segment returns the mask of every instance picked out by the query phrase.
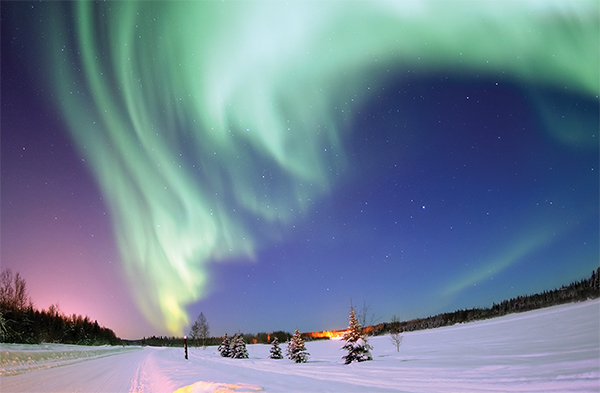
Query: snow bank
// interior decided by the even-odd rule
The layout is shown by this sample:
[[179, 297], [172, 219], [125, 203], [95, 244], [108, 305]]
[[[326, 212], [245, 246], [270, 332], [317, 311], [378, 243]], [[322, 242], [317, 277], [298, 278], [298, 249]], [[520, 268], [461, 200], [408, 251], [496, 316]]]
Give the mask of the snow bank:
[[135, 348], [101, 346], [91, 347], [85, 346], [54, 344], [29, 345], [21, 344], [3, 344], [0, 348], [0, 376], [8, 376], [21, 374], [35, 370], [44, 369], [68, 365], [86, 360], [96, 359], [129, 351], [137, 349]]
[[269, 360], [269, 345], [248, 345], [249, 359], [221, 358], [215, 347], [205, 349], [189, 348], [189, 360], [184, 360], [183, 348], [147, 348], [48, 346], [20, 346], [4, 345], [1, 349], [0, 392], [66, 392], [70, 391], [93, 392], [271, 392], [382, 392], [386, 391], [417, 392], [600, 392], [600, 299], [586, 302], [565, 305], [483, 321], [424, 331], [405, 333], [399, 353], [388, 336], [371, 338], [373, 361], [344, 365], [341, 341], [323, 341], [307, 342], [306, 347], [311, 356], [307, 364], [296, 364], [289, 360]]

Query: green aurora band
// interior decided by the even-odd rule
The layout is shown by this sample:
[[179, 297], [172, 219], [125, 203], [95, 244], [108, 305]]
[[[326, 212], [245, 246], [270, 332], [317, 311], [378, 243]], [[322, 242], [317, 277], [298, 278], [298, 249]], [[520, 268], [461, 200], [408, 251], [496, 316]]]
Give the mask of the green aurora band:
[[[180, 335], [188, 322], [186, 307], [208, 295], [210, 262], [235, 258], [250, 258], [261, 244], [276, 240], [281, 227], [300, 218], [312, 201], [332, 190], [336, 174], [345, 172], [343, 129], [352, 118], [352, 108], [369, 99], [369, 92], [403, 70], [500, 76], [531, 85], [546, 85], [594, 96], [598, 94], [599, 5], [597, 1], [565, 1], [465, 2], [257, 2], [79, 2], [55, 7], [57, 23], [47, 30], [54, 40], [45, 50], [52, 70], [52, 87], [74, 140], [93, 172], [108, 203], [125, 271], [139, 308], [156, 328]], [[72, 33], [55, 26], [74, 26]]]

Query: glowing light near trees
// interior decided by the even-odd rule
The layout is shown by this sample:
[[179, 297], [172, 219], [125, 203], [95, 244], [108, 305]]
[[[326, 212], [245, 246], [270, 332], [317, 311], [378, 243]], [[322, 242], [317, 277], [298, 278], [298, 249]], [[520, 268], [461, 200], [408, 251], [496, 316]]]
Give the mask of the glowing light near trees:
[[[583, 48], [598, 47], [598, 5], [597, 1], [532, 2], [390, 2], [371, 2], [147, 2], [71, 3], [72, 12], [56, 13], [56, 24], [47, 28], [55, 43], [46, 49], [62, 111], [80, 151], [91, 167], [110, 207], [125, 270], [140, 309], [155, 326], [179, 335], [188, 322], [186, 306], [210, 292], [209, 266], [211, 262], [237, 257], [251, 257], [259, 245], [277, 238], [280, 226], [298, 219], [314, 199], [324, 195], [335, 185], [336, 173], [344, 173], [348, 158], [344, 154], [344, 128], [352, 119], [352, 109], [369, 98], [372, 88], [404, 69], [507, 75], [525, 83], [561, 86], [585, 94], [598, 94], [598, 59]], [[76, 25], [73, 38], [58, 26]]]

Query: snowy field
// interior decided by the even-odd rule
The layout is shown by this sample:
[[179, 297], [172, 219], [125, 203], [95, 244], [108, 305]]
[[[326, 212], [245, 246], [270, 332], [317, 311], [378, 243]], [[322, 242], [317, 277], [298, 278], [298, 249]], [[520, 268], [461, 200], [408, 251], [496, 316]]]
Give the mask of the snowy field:
[[249, 360], [221, 358], [213, 346], [205, 350], [190, 348], [189, 361], [184, 359], [182, 348], [98, 347], [82, 347], [62, 345], [2, 345], [0, 356], [0, 389], [1, 393], [16, 392], [255, 392], [379, 392], [388, 391], [413, 392], [600, 392], [600, 300], [559, 306], [485, 321], [405, 334], [399, 354], [387, 336], [371, 338], [373, 361], [343, 365], [340, 341], [307, 342], [306, 346], [311, 355], [308, 364], [295, 364], [288, 360], [268, 360], [269, 345], [248, 345]]

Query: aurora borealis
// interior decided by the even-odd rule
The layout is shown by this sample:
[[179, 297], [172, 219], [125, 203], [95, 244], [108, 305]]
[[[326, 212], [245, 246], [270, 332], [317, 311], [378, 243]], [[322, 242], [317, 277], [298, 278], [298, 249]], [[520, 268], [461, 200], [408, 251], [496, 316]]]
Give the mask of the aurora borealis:
[[[156, 333], [183, 334], [200, 309], [208, 316], [214, 331], [322, 330], [343, 327], [349, 300], [370, 302], [377, 316], [387, 320], [395, 313], [405, 318], [466, 307], [485, 306], [508, 297], [548, 289], [582, 278], [598, 265], [598, 175], [599, 7], [596, 1], [454, 2], [157, 2], [2, 3], [2, 264], [22, 272], [30, 284], [33, 300], [43, 307], [58, 301], [71, 312], [92, 314], [95, 308], [104, 309], [105, 323], [125, 337]], [[79, 281], [102, 281], [102, 291], [118, 293], [121, 303], [134, 304], [153, 328], [125, 320], [129, 307], [107, 299], [92, 301], [77, 312], [67, 299], [86, 287], [60, 289], [48, 283], [37, 267], [67, 264]], [[103, 252], [61, 260], [63, 251], [44, 239], [57, 229], [40, 217], [26, 215], [42, 206], [67, 212], [69, 247], [102, 248]], [[50, 179], [60, 189], [87, 190], [67, 196], [31, 190]], [[85, 228], [105, 228], [100, 240], [80, 238]], [[47, 153], [24, 157], [30, 144]]]

